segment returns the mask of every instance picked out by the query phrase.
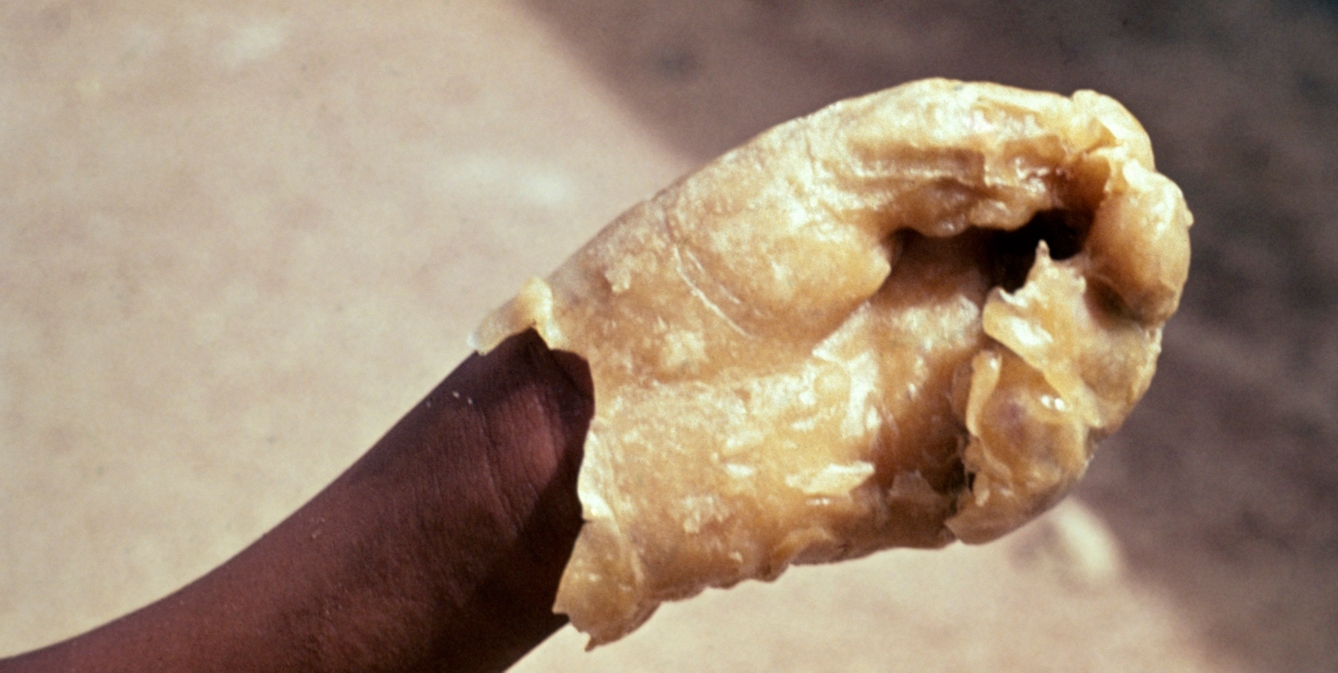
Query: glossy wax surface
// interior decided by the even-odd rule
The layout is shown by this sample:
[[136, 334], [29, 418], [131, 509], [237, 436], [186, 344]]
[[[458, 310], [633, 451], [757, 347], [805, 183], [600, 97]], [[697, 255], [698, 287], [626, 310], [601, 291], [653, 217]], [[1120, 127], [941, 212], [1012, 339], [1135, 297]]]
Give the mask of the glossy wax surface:
[[937, 547], [953, 541], [984, 542], [1011, 531], [1054, 504], [1083, 472], [1096, 441], [1116, 428], [1149, 384], [1160, 349], [1161, 326], [1174, 310], [1187, 273], [1189, 213], [1177, 187], [1155, 172], [1149, 143], [1137, 121], [1114, 100], [1088, 91], [1069, 98], [988, 84], [925, 80], [838, 104], [763, 134], [621, 216], [546, 281], [536, 279], [482, 325], [475, 339], [483, 349], [514, 332], [535, 326], [550, 346], [578, 353], [591, 363], [597, 402], [579, 485], [586, 522], [555, 604], [597, 644], [617, 639], [646, 620], [660, 603], [751, 578], [774, 579], [791, 563], [831, 562], [894, 546]]

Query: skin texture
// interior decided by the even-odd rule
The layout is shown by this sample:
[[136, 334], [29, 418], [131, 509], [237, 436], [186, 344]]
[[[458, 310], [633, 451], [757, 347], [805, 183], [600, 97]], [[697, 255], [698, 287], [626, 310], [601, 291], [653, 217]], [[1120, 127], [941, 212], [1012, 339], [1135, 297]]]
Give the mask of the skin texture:
[[299, 511], [227, 563], [170, 596], [86, 634], [0, 663], [0, 672], [105, 671], [447, 671], [503, 671], [567, 621], [550, 610], [558, 581], [582, 523], [575, 482], [594, 402], [588, 369], [578, 357], [549, 350], [533, 332], [511, 338], [490, 354], [468, 358], [343, 475]]

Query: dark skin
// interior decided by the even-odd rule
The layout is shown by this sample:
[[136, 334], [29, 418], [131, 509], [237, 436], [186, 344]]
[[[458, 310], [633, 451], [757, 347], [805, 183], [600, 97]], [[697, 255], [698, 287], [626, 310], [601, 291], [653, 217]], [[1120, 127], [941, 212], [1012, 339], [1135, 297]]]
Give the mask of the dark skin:
[[503, 671], [567, 622], [550, 611], [561, 573], [582, 524], [576, 482], [585, 435], [594, 410], [589, 368], [575, 355], [549, 350], [532, 331], [511, 338], [485, 356], [472, 355], [337, 480], [296, 513], [230, 561], [168, 597], [81, 636], [0, 663], [0, 673], [74, 671], [224, 671], [244, 673], [266, 671]]

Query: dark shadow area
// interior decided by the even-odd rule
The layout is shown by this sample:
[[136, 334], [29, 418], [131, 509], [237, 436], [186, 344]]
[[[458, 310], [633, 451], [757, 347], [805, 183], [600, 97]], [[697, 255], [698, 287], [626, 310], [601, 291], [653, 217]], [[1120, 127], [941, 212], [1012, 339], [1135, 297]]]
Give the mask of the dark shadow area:
[[1092, 214], [1088, 212], [1057, 210], [1037, 212], [1028, 223], [1015, 231], [993, 230], [986, 232], [986, 248], [989, 252], [987, 258], [993, 265], [991, 286], [997, 285], [1009, 292], [1014, 292], [1024, 284], [1036, 258], [1039, 242], [1045, 241], [1051, 258], [1055, 260], [1065, 260], [1079, 253], [1083, 247], [1092, 224]]
[[1135, 573], [1165, 590], [1198, 625], [1210, 645], [1237, 656], [1254, 670], [1338, 671], [1338, 123], [1338, 17], [1331, 2], [1241, 0], [1233, 3], [1112, 0], [1067, 4], [1034, 1], [636, 0], [621, 2], [529, 0], [528, 4], [664, 143], [695, 160], [706, 160], [772, 125], [839, 99], [927, 76], [979, 79], [1063, 92], [1088, 87], [1119, 98], [1146, 125], [1156, 147], [1159, 169], [1180, 183], [1196, 216], [1194, 262], [1181, 316], [1170, 326], [1162, 370], [1145, 402], [1101, 453], [1080, 493], [1112, 524], [1127, 549]]

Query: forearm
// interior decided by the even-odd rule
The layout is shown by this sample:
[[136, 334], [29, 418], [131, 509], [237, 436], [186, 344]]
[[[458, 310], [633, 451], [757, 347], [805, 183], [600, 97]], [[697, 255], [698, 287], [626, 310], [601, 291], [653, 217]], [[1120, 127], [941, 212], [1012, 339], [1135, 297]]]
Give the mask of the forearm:
[[0, 671], [245, 671], [502, 670], [564, 623], [550, 609], [560, 574], [581, 523], [575, 485], [581, 447], [592, 410], [584, 365], [549, 352], [532, 333], [512, 340], [486, 357], [468, 359], [338, 480], [290, 518], [225, 565], [162, 601], [78, 638], [0, 664]]

